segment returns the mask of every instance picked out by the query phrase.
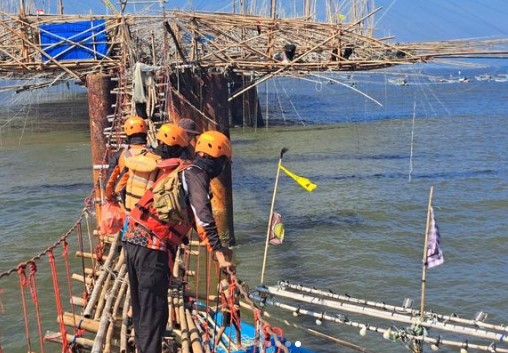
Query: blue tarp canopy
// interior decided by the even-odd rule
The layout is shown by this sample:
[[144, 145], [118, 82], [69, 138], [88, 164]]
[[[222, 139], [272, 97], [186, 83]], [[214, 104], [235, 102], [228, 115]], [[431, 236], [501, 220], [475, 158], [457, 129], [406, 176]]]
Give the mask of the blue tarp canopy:
[[[69, 60], [99, 60], [105, 58], [107, 51], [107, 43], [106, 26], [104, 20], [93, 20], [91, 21], [83, 21], [71, 23], [51, 24], [42, 24], [39, 26], [41, 47], [44, 52], [56, 60], [60, 61]], [[42, 62], [48, 62], [49, 58], [43, 55]]]

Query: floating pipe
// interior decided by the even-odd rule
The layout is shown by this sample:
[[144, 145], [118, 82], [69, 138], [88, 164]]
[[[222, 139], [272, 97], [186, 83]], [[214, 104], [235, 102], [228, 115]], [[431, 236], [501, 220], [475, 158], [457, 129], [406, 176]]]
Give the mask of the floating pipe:
[[[319, 313], [311, 311], [294, 306], [278, 302], [267, 298], [263, 298], [256, 294], [251, 294], [251, 298], [257, 301], [276, 307], [294, 312], [298, 310], [299, 314], [321, 319], [324, 320], [347, 325], [352, 327], [361, 328], [365, 327], [366, 330], [378, 333], [386, 334], [390, 329], [379, 328], [372, 325], [368, 325], [361, 323], [351, 321], [345, 317], [337, 316], [331, 316], [325, 313]], [[405, 332], [406, 337], [417, 340], [420, 340], [426, 343], [432, 344], [436, 343], [438, 339], [426, 336], [418, 336]], [[468, 348], [482, 350], [490, 352], [493, 350], [491, 346], [475, 344], [467, 342]], [[440, 339], [440, 344], [458, 347], [462, 347], [466, 344], [463, 342]], [[508, 353], [508, 349], [496, 347], [495, 353]], [[290, 323], [284, 320], [286, 324], [290, 325]]]
[[[415, 316], [419, 315], [419, 311], [399, 306], [389, 305], [384, 303], [364, 300], [351, 297], [344, 295], [337, 294], [303, 286], [299, 284], [291, 284], [285, 281], [280, 281], [279, 284], [282, 288], [288, 288], [308, 293], [321, 295], [327, 297], [344, 301], [371, 306], [387, 310], [405, 313]], [[424, 312], [425, 315], [445, 321], [452, 321], [464, 324], [472, 325], [487, 329], [503, 331], [508, 332], [508, 327], [503, 325], [498, 325], [490, 324], [479, 321], [461, 318], [457, 316], [437, 314], [432, 312]]]
[[316, 305], [321, 305], [336, 309], [340, 309], [359, 314], [363, 314], [383, 319], [391, 320], [413, 325], [414, 324], [429, 328], [434, 328], [457, 333], [467, 335], [483, 338], [495, 341], [508, 342], [508, 336], [494, 332], [456, 325], [452, 325], [447, 323], [428, 321], [422, 321], [417, 317], [413, 318], [403, 314], [391, 313], [362, 306], [344, 303], [305, 295], [291, 292], [275, 287], [256, 287], [257, 291], [280, 296]]

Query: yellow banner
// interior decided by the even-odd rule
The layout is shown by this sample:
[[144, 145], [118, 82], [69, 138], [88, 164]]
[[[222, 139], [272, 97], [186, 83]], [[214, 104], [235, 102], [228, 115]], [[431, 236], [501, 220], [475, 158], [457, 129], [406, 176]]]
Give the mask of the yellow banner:
[[284, 171], [287, 175], [297, 182], [301, 187], [310, 192], [314, 190], [317, 186], [317, 185], [313, 183], [308, 179], [297, 175], [293, 173], [280, 164], [280, 169]]

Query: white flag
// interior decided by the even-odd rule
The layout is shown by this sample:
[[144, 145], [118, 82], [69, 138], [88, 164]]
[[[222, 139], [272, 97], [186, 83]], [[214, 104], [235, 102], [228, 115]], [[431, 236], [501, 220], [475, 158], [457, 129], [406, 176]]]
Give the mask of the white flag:
[[433, 210], [431, 206], [431, 220], [429, 232], [427, 251], [427, 268], [431, 268], [439, 265], [443, 263], [444, 259], [442, 251], [440, 245], [440, 236], [439, 229], [436, 223]]

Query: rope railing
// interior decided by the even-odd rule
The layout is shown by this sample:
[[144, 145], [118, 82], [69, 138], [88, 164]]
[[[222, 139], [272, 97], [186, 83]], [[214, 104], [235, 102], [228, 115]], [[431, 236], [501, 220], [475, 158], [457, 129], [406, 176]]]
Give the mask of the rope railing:
[[63, 247], [66, 241], [77, 229], [81, 227], [81, 223], [86, 215], [89, 211], [86, 206], [81, 213], [79, 217], [72, 227], [66, 232], [56, 241], [50, 246], [45, 249], [45, 250], [26, 261], [20, 263], [15, 267], [0, 273], [0, 280], [11, 275], [13, 273], [17, 272], [21, 269], [25, 269], [37, 261], [41, 260], [42, 257], [47, 255], [55, 249], [61, 246]]
[[[59, 324], [59, 330], [58, 337], [62, 344], [62, 352], [70, 352], [70, 347], [66, 328], [63, 323], [64, 309], [63, 303], [67, 300], [67, 294], [70, 299], [73, 314], [74, 308], [71, 279], [71, 269], [68, 255], [70, 239], [75, 234], [78, 240], [74, 243], [83, 254], [83, 222], [86, 222], [89, 234], [92, 224], [89, 220], [93, 196], [93, 191], [85, 199], [85, 205], [75, 223], [53, 243], [42, 251], [29, 259], [20, 263], [16, 266], [0, 273], [0, 285], [6, 281], [12, 274], [17, 273], [19, 277], [19, 288], [21, 300], [21, 314], [24, 319], [24, 327], [26, 343], [28, 351], [33, 351], [33, 336], [37, 336], [40, 353], [45, 353], [44, 341], [48, 341], [44, 335], [43, 320], [41, 313], [41, 302], [39, 297], [42, 292], [38, 293], [37, 278], [38, 265], [44, 256], [48, 258]], [[56, 249], [61, 249], [61, 254], [64, 264], [66, 285], [69, 292], [65, 294], [61, 290], [57, 272], [58, 266], [58, 261], [55, 255]], [[9, 338], [9, 333], [0, 332], [0, 352], [2, 352], [2, 336]], [[4, 306], [0, 301], [0, 315], [7, 314]], [[85, 265], [82, 261], [79, 268], [85, 276]], [[5, 290], [0, 287], [0, 294], [4, 294]], [[31, 298], [31, 304], [29, 304], [27, 298]], [[32, 324], [37, 327], [32, 330]], [[85, 285], [85, 293], [88, 290]]]

